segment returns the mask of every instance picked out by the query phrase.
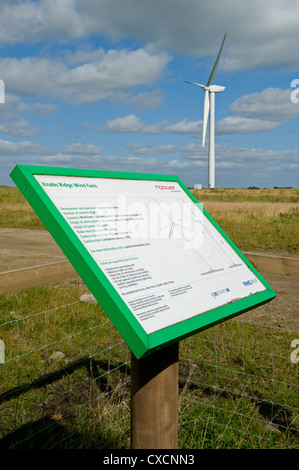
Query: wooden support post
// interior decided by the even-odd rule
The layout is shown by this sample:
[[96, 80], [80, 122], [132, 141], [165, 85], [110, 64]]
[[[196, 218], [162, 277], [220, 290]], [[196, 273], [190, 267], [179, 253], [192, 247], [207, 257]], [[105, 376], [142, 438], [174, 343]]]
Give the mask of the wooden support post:
[[138, 360], [131, 352], [131, 449], [178, 449], [178, 391], [179, 345], [177, 343]]

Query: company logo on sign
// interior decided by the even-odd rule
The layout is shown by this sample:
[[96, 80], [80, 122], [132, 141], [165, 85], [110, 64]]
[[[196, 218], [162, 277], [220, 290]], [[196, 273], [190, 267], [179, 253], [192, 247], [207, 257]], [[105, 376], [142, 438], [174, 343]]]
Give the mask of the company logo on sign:
[[175, 186], [164, 186], [156, 185], [155, 188], [161, 190], [174, 190], [175, 188]]
[[253, 279], [243, 282], [243, 284], [245, 287], [250, 286], [257, 282], [257, 279]]
[[217, 291], [211, 293], [211, 296], [215, 298], [230, 291], [230, 289], [228, 288], [227, 288]]

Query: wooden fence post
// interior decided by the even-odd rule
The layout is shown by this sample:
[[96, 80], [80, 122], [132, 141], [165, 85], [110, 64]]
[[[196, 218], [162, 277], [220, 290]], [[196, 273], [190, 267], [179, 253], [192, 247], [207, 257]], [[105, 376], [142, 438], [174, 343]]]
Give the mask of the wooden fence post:
[[176, 343], [138, 360], [131, 352], [131, 449], [178, 449], [178, 391], [179, 345]]

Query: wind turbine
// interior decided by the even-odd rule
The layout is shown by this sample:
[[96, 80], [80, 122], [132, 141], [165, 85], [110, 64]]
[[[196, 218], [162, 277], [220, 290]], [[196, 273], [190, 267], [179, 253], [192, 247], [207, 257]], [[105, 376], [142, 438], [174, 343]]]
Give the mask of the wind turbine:
[[211, 84], [214, 77], [215, 77], [218, 65], [224, 44], [226, 37], [225, 33], [222, 43], [215, 63], [207, 83], [208, 84], [204, 85], [187, 81], [186, 82], [200, 87], [205, 90], [204, 105], [203, 132], [202, 146], [204, 147], [205, 145], [206, 134], [208, 118], [210, 112], [209, 129], [209, 165], [208, 169], [209, 171], [208, 182], [209, 188], [215, 188], [215, 93], [222, 92], [227, 88], [225, 87]]

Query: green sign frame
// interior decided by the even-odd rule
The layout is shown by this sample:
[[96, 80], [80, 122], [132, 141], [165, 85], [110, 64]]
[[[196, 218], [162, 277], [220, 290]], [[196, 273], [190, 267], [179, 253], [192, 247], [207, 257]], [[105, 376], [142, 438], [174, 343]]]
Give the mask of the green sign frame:
[[[84, 169], [65, 168], [23, 165], [16, 165], [10, 176], [31, 206], [91, 292], [112, 322], [137, 359], [177, 342], [189, 336], [236, 316], [260, 305], [270, 301], [276, 296], [275, 292], [207, 212], [204, 208], [177, 176], [169, 175], [104, 171]], [[148, 334], [134, 315], [128, 306], [74, 231], [62, 215], [35, 177], [37, 175], [49, 175], [94, 178], [127, 179], [127, 180], [158, 181], [170, 183], [177, 183], [192, 201], [199, 207], [207, 218], [243, 261], [264, 287], [263, 291], [236, 300], [209, 311], [197, 315]]]

